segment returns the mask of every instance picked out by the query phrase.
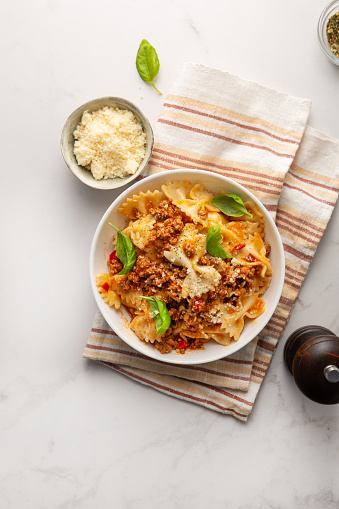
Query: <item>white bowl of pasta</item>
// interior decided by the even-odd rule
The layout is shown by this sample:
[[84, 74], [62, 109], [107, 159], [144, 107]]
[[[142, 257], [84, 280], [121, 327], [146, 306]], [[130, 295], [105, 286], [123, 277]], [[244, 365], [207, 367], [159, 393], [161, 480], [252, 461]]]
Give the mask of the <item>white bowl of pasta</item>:
[[104, 214], [95, 232], [90, 252], [90, 270], [91, 284], [96, 302], [107, 323], [125, 343], [147, 356], [161, 361], [178, 364], [198, 364], [214, 361], [235, 353], [253, 340], [269, 321], [280, 299], [284, 278], [284, 253], [279, 233], [269, 213], [255, 196], [233, 180], [210, 172], [192, 169], [158, 173], [134, 184], [117, 198]]

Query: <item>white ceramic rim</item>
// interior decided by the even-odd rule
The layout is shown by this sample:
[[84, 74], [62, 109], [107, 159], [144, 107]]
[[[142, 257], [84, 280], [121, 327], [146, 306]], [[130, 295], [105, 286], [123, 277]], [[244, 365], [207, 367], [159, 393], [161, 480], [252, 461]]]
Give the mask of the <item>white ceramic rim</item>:
[[[123, 341], [135, 350], [149, 357], [166, 363], [190, 365], [201, 364], [215, 361], [233, 354], [241, 349], [253, 340], [264, 328], [271, 318], [277, 306], [281, 296], [285, 277], [285, 257], [282, 243], [279, 232], [270, 214], [261, 202], [253, 194], [240, 184], [234, 180], [218, 174], [217, 176], [227, 184], [234, 185], [240, 189], [250, 199], [254, 201], [263, 213], [265, 218], [265, 223], [268, 222], [273, 230], [278, 241], [277, 245], [281, 262], [278, 285], [278, 289], [271, 305], [271, 312], [266, 314], [265, 319], [260, 325], [260, 330], [254, 329], [253, 337], [237, 348], [239, 342], [234, 342], [229, 347], [225, 346], [225, 353], [212, 358], [205, 359], [188, 358], [183, 355], [172, 356], [163, 354], [159, 358], [159, 351], [153, 346], [146, 352], [138, 349], [138, 345], [132, 344], [119, 327], [115, 327], [107, 315], [106, 311], [109, 307], [103, 300], [98, 292], [95, 280], [94, 263], [95, 246], [96, 246], [99, 234], [104, 223], [106, 223], [110, 214], [116, 207], [116, 201], [122, 202], [127, 198], [131, 196], [135, 187], [146, 182], [150, 182], [170, 173], [170, 179], [175, 180], [175, 174], [186, 172], [188, 181], [201, 176], [207, 177], [211, 176], [211, 172], [195, 169], [178, 169], [159, 173], [147, 177], [140, 182], [135, 183], [117, 197], [104, 214], [97, 227], [91, 244], [89, 265], [91, 286], [95, 300], [103, 316], [109, 325]], [[139, 339], [141, 348], [144, 343]]]

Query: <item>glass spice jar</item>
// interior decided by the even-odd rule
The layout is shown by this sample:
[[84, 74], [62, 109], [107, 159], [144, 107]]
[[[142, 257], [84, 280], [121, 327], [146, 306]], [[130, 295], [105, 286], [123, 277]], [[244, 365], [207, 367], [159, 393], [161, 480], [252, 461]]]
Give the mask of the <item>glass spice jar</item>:
[[329, 19], [334, 15], [339, 12], [339, 0], [334, 0], [327, 5], [322, 12], [319, 19], [318, 24], [318, 38], [320, 46], [323, 51], [332, 63], [339, 66], [339, 58], [332, 51], [328, 40], [327, 31], [327, 27]]

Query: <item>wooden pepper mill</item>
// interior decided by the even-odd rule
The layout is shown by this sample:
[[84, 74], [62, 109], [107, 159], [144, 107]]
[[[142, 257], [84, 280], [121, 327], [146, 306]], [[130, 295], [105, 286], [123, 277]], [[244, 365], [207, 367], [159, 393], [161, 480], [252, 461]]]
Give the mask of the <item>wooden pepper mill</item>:
[[321, 326], [312, 325], [299, 328], [293, 333], [288, 338], [284, 348], [284, 359], [287, 366], [294, 378], [296, 384], [303, 394], [313, 401], [323, 404], [334, 404], [339, 403], [339, 338], [332, 331]]

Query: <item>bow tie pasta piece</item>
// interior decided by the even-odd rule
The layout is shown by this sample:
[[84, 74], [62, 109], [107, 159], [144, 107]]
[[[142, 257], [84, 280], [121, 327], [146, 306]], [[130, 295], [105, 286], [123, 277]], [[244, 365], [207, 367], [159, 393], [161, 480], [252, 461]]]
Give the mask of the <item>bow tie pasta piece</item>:
[[222, 227], [226, 227], [228, 223], [225, 216], [219, 212], [215, 212], [209, 211], [207, 214], [207, 220], [206, 218], [207, 224], [207, 228], [209, 228], [213, 226], [218, 225], [222, 228]]
[[137, 195], [133, 195], [133, 197], [128, 199], [118, 208], [118, 212], [133, 220], [138, 218], [140, 214], [145, 215], [149, 213], [150, 209], [157, 207], [160, 202], [166, 198], [163, 192], [158, 190], [153, 191], [148, 191], [145, 193], [141, 192]]
[[258, 266], [259, 274], [261, 278], [268, 277], [270, 278], [272, 275], [272, 268], [269, 260], [266, 256], [266, 248], [262, 239], [262, 238], [257, 231], [254, 235], [249, 238], [246, 242], [246, 246], [242, 250], [241, 259], [237, 253], [237, 264], [243, 265]]
[[152, 343], [152, 344], [163, 335], [157, 335], [156, 327], [154, 322], [152, 318], [150, 318], [145, 314], [140, 314], [135, 317], [132, 321], [130, 325], [132, 331], [134, 331], [137, 336], [144, 341]]
[[121, 304], [121, 300], [119, 296], [116, 292], [114, 288], [114, 284], [112, 284], [112, 278], [106, 273], [101, 273], [96, 276], [96, 284], [101, 297], [110, 307], [114, 307], [119, 310]]
[[[242, 242], [243, 238], [239, 233], [229, 229], [227, 226], [222, 225], [221, 227], [220, 225], [222, 236], [221, 244], [224, 249], [226, 252], [230, 250], [230, 247], [232, 247]], [[232, 251], [232, 256], [234, 256], [234, 254]]]
[[122, 304], [123, 304], [130, 308], [137, 309], [144, 309], [144, 305], [145, 306], [140, 298], [141, 294], [138, 290], [126, 290], [122, 292], [119, 291], [118, 293], [120, 297]]
[[[172, 263], [187, 268], [187, 275], [182, 286], [182, 298], [201, 296], [204, 292], [205, 293], [214, 289], [221, 278], [219, 272], [214, 268], [210, 266], [199, 266], [197, 262], [206, 251], [206, 236], [199, 234], [196, 226], [190, 223], [184, 226], [184, 229], [178, 238], [178, 243], [167, 251], [164, 251], [164, 256]], [[195, 247], [195, 252], [191, 260], [184, 252], [184, 243], [190, 241]]]
[[220, 274], [212, 267], [204, 267], [194, 266], [200, 270], [194, 270], [193, 265], [192, 268], [188, 268], [188, 272], [183, 284], [182, 289], [182, 296], [186, 299], [189, 295], [191, 298], [195, 297], [199, 297], [203, 294], [214, 290], [218, 283], [221, 278]]
[[264, 223], [264, 218], [262, 213], [258, 207], [252, 200], [247, 200], [249, 201], [244, 202], [246, 209], [251, 213], [253, 217], [252, 218], [247, 216], [246, 217], [247, 220], [251, 222], [259, 223], [260, 226], [264, 228], [265, 224]]
[[111, 284], [110, 286], [119, 299], [120, 302], [130, 308], [141, 310], [145, 312], [147, 309], [144, 302], [140, 297], [141, 293], [138, 289], [133, 289], [125, 290], [120, 284], [127, 280], [127, 275], [120, 275], [116, 274], [110, 278]]
[[184, 330], [179, 335], [185, 339], [188, 338], [199, 338], [204, 342], [209, 339], [213, 339], [217, 342], [225, 346], [227, 346], [231, 343], [232, 339], [229, 334], [221, 330], [220, 326], [216, 325], [214, 326], [205, 328], [204, 331], [195, 332]]
[[220, 212], [218, 208], [213, 205], [212, 205], [211, 201], [214, 195], [210, 191], [206, 190], [204, 186], [201, 184], [195, 184], [190, 191], [190, 197], [192, 200], [199, 201], [203, 201], [206, 210], [212, 212]]
[[134, 245], [141, 249], [144, 249], [148, 243], [150, 234], [153, 228], [155, 222], [155, 218], [150, 215], [146, 215], [135, 221], [125, 228], [122, 232], [130, 238]]
[[203, 227], [207, 227], [208, 223], [207, 218], [208, 216], [204, 207], [206, 201], [202, 200], [197, 201], [188, 199], [178, 200], [173, 201], [174, 205], [175, 205], [183, 212], [195, 222], [193, 223], [200, 223]]
[[245, 240], [255, 233], [260, 232], [260, 228], [259, 223], [255, 222], [245, 221], [232, 221], [227, 224], [226, 228], [239, 238], [237, 240]]
[[263, 313], [265, 309], [265, 304], [263, 300], [258, 297], [258, 294], [246, 296], [241, 298], [241, 303], [235, 311], [231, 311], [228, 305], [226, 304], [221, 305], [221, 324], [220, 326], [221, 330], [230, 335], [233, 340], [237, 341], [244, 326], [244, 320], [245, 316], [252, 318], [256, 317]]
[[179, 236], [177, 244], [175, 246], [171, 246], [169, 250], [164, 250], [164, 256], [172, 263], [180, 266], [185, 267], [189, 270], [193, 270], [192, 267], [192, 262], [189, 257], [185, 253], [185, 249], [184, 251], [185, 244], [189, 242], [195, 246], [198, 238], [198, 229], [193, 223], [189, 223], [185, 225], [183, 230]]
[[196, 338], [208, 340], [209, 338], [209, 337], [206, 333], [206, 331], [198, 331], [196, 332], [188, 330], [183, 330], [181, 331], [180, 332], [180, 336], [184, 338], [184, 339], [189, 338]]
[[264, 234], [265, 228], [265, 223], [263, 215], [257, 205], [253, 201], [249, 200], [250, 201], [243, 202], [246, 208], [252, 215], [252, 217], [247, 216], [241, 216], [237, 218], [232, 218], [232, 221], [237, 222], [245, 222], [248, 224], [247, 228], [252, 223], [256, 223], [256, 229], [259, 233]]
[[186, 181], [174, 181], [172, 182], [168, 182], [161, 186], [162, 190], [168, 199], [172, 200], [172, 201], [185, 199], [189, 197], [190, 190], [192, 189], [192, 184]]
[[231, 344], [232, 340], [232, 338], [229, 333], [226, 332], [221, 330], [220, 326], [215, 326], [212, 328], [207, 328], [206, 331], [210, 338], [214, 339], [217, 342], [225, 346], [227, 346]]
[[219, 210], [211, 204], [211, 199], [213, 198], [213, 194], [205, 189], [201, 184], [197, 184], [193, 185], [185, 181], [174, 181], [163, 185], [162, 189], [165, 194], [176, 206], [196, 223], [199, 223], [206, 227], [208, 226], [208, 211], [212, 211], [216, 212]]

